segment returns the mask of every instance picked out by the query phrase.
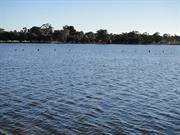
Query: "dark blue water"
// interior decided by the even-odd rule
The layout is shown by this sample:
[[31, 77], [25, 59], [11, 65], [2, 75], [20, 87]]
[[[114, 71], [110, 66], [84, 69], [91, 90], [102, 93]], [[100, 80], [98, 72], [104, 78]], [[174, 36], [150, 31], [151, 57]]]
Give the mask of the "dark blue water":
[[0, 134], [19, 135], [58, 135], [62, 134], [69, 135], [168, 135], [176, 135], [180, 134], [180, 46], [125, 46], [109, 45], [105, 46], [101, 45], [98, 46], [94, 45], [0, 45]]

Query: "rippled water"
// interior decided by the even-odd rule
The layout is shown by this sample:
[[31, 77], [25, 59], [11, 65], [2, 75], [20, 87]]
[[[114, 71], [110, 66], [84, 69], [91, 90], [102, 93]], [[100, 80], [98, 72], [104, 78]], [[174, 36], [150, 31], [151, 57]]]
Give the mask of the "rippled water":
[[180, 134], [180, 46], [123, 46], [109, 45], [105, 46], [101, 45], [97, 46], [93, 45], [0, 45], [0, 134], [31, 135], [58, 135], [62, 134], [69, 135], [147, 135], [165, 134], [174, 135]]

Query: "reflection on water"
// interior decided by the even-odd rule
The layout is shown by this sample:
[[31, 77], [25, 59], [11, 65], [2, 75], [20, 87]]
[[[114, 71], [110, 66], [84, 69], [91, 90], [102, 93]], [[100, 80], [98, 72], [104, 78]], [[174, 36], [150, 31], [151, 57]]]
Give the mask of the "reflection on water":
[[63, 134], [70, 135], [112, 135], [157, 134], [180, 134], [180, 47], [176, 46], [121, 46], [111, 45], [107, 46], [81, 45], [63, 45], [59, 46], [53, 45], [0, 45], [0, 134], [31, 135], [59, 135]]

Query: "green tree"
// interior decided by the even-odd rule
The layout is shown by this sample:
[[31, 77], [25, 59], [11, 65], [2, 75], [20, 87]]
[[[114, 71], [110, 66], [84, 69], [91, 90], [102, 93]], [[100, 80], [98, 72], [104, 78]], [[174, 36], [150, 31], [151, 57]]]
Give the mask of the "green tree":
[[160, 42], [162, 38], [163, 37], [161, 37], [159, 32], [157, 32], [152, 35], [152, 40], [156, 43], [160, 43]]
[[45, 23], [47, 24], [43, 24], [41, 27], [41, 30], [44, 35], [48, 35], [52, 34], [53, 30], [53, 28], [49, 23]]
[[130, 44], [139, 44], [140, 40], [140, 33], [137, 31], [134, 31], [127, 33], [127, 41], [128, 39], [127, 43]]
[[74, 26], [70, 26], [66, 25], [62, 28], [65, 30], [69, 30], [70, 33], [68, 34], [72, 35], [76, 33], [76, 28], [75, 30]]
[[109, 39], [110, 39], [108, 34], [107, 30], [101, 29], [99, 31], [98, 29], [96, 36], [97, 34], [96, 39], [98, 43], [108, 43]]
[[47, 24], [44, 24], [40, 27], [41, 31], [41, 39], [42, 37], [44, 41], [51, 41], [52, 39], [53, 28], [50, 24], [46, 23]]
[[70, 31], [67, 29], [63, 29], [65, 30], [55, 30], [52, 36], [53, 38], [53, 40], [61, 42], [66, 42], [67, 40], [68, 35], [69, 36]]
[[96, 37], [96, 35], [92, 32], [87, 32], [84, 37], [84, 40], [86, 40], [86, 43], [95, 43]]
[[41, 36], [42, 38], [41, 34], [42, 36], [41, 28], [36, 26], [33, 26], [32, 28], [28, 30], [28, 38], [30, 42], [35, 41], [41, 41], [42, 40]]
[[90, 32], [84, 34], [84, 32], [82, 31], [78, 31], [73, 27], [75, 26], [67, 26], [69, 25], [64, 26], [62, 30], [57, 30], [53, 31], [53, 27], [50, 24], [46, 23], [39, 27], [38, 26], [34, 26], [28, 30], [25, 26], [22, 30], [18, 31], [6, 31], [2, 28], [0, 28], [0, 38], [1, 42], [15, 42], [19, 41], [20, 42], [24, 41], [33, 42], [47, 42], [56, 41], [64, 43], [100, 43], [107, 44], [111, 43], [116, 44], [149, 44], [153, 43], [157, 44], [162, 43], [176, 44], [180, 43], [180, 36], [176, 35], [173, 36], [169, 34], [165, 34], [162, 36], [157, 32], [152, 35], [151, 35], [147, 33], [142, 33], [142, 34], [137, 31], [133, 31], [128, 33], [114, 34], [108, 34], [108, 30], [102, 29], [98, 30], [96, 33]]
[[153, 43], [152, 38], [151, 34], [150, 36], [149, 33], [145, 32], [141, 34], [140, 37], [140, 43], [143, 44], [149, 44]]
[[80, 32], [76, 32], [73, 37], [74, 44], [75, 43], [81, 43], [84, 37], [84, 34], [81, 30]]
[[28, 29], [25, 27], [23, 28], [22, 29], [19, 33], [18, 31], [18, 38], [19, 42], [26, 41], [28, 40]]

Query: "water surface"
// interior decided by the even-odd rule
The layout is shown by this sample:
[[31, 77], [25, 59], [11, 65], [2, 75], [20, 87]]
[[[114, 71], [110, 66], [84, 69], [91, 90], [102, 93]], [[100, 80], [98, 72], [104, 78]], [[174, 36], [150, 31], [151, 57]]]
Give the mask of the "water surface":
[[106, 45], [108, 46], [100, 45], [29, 45], [20, 45], [0, 45], [0, 134], [12, 134], [18, 135], [22, 134], [29, 135], [56, 135], [60, 134], [73, 135], [165, 135], [167, 134], [174, 135], [180, 134], [180, 46], [148, 46]]

